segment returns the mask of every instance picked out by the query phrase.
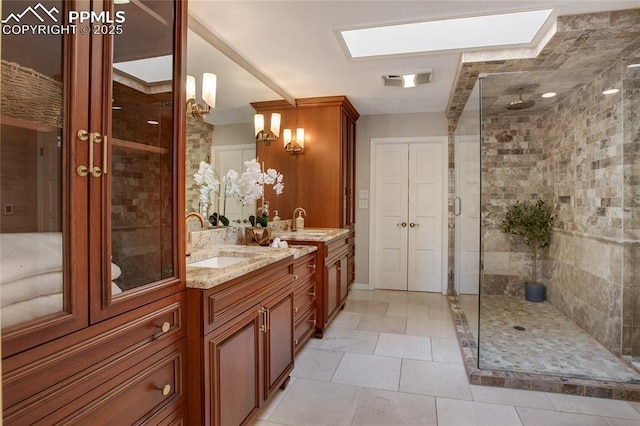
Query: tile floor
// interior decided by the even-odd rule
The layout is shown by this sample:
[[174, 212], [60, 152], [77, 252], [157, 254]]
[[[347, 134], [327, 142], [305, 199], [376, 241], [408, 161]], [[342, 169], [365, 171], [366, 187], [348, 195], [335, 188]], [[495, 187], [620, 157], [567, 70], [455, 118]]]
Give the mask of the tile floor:
[[[509, 371], [619, 382], [640, 383], [640, 374], [623, 362], [571, 321], [549, 302], [537, 303], [529, 303], [522, 297], [483, 295], [480, 310], [480, 341], [479, 345], [480, 359], [480, 368], [505, 370]], [[514, 326], [523, 326], [526, 330], [515, 330]]]
[[474, 386], [468, 382], [449, 311], [447, 299], [443, 295], [386, 291], [356, 291], [351, 291], [345, 309], [339, 313], [322, 339], [311, 339], [299, 353], [290, 383], [261, 412], [254, 426], [284, 425], [437, 425], [486, 426], [513, 425], [579, 425], [640, 426], [640, 403], [520, 390]]

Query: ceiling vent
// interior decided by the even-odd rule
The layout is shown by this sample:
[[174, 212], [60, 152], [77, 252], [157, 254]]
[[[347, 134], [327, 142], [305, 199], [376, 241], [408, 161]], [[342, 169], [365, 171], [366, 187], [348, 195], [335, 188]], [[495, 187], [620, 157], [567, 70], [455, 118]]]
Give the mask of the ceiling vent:
[[429, 83], [432, 81], [432, 73], [430, 70], [421, 73], [409, 74], [395, 74], [383, 75], [382, 78], [384, 86], [399, 87], [407, 88], [414, 87], [418, 85]]

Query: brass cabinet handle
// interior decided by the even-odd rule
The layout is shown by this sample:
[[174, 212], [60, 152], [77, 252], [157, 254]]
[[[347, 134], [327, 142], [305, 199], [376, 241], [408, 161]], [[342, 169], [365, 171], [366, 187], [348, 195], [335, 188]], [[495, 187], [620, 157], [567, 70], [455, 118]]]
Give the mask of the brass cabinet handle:
[[412, 228], [415, 228], [420, 227], [420, 224], [418, 223], [411, 222], [409, 226]]
[[407, 225], [407, 223], [405, 222], [400, 222], [402, 223], [398, 223], [397, 226], [397, 227], [401, 227], [405, 228]]
[[294, 346], [297, 346], [299, 342], [298, 338], [297, 340], [296, 338], [294, 341]]
[[102, 143], [104, 139], [103, 158], [103, 162], [106, 167], [106, 156], [107, 152], [106, 145], [106, 135], [103, 139], [103, 136], [96, 132], [88, 132], [85, 130], [78, 130], [77, 135], [78, 139], [82, 141], [89, 141], [89, 167], [82, 165], [77, 167], [77, 174], [83, 177], [86, 176], [90, 173], [93, 177], [100, 177], [104, 171], [100, 167], [94, 166], [94, 143]]
[[298, 307], [294, 307], [294, 313], [297, 313], [299, 309]]
[[299, 278], [297, 274], [294, 274], [293, 276], [294, 280], [297, 280]]
[[307, 265], [308, 268], [310, 268], [314, 270], [316, 270], [316, 268], [317, 268], [315, 264], [311, 265]]
[[169, 331], [171, 327], [171, 324], [168, 322], [164, 322], [161, 327], [162, 332], [165, 333]]
[[316, 293], [314, 292], [310, 293], [306, 293], [307, 295], [312, 297], [316, 297]]
[[166, 384], [162, 389], [162, 392], [163, 396], [167, 396], [171, 391], [171, 386], [170, 384]]

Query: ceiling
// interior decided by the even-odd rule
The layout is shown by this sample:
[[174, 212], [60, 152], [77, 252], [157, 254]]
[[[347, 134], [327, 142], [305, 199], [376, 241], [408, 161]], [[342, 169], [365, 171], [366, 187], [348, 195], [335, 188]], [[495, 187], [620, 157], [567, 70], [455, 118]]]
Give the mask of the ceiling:
[[[189, 0], [189, 10], [192, 23], [194, 16], [210, 35], [230, 49], [232, 57], [251, 72], [237, 73], [238, 66], [219, 52], [211, 53], [211, 46], [201, 39], [196, 47], [189, 41], [188, 66], [190, 74], [201, 70], [218, 73], [218, 102], [209, 122], [219, 124], [251, 120], [252, 110], [246, 103], [273, 99], [347, 95], [361, 115], [427, 112], [445, 112], [461, 65], [462, 51], [454, 51], [352, 60], [347, 57], [336, 34], [337, 30], [358, 27], [539, 9], [554, 8], [553, 19], [560, 16], [640, 7], [639, 0], [609, 1], [388, 1], [243, 1]], [[422, 71], [433, 70], [433, 82], [410, 89], [382, 86], [381, 75]], [[490, 60], [495, 51], [488, 51], [482, 60]], [[271, 89], [254, 78], [256, 73]]]

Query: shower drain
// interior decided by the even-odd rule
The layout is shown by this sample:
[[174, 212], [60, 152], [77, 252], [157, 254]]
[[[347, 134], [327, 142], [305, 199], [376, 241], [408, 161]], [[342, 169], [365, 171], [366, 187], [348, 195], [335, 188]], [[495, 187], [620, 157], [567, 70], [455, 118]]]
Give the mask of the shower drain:
[[513, 327], [515, 330], [521, 331], [525, 331], [526, 329], [527, 328], [518, 325]]

